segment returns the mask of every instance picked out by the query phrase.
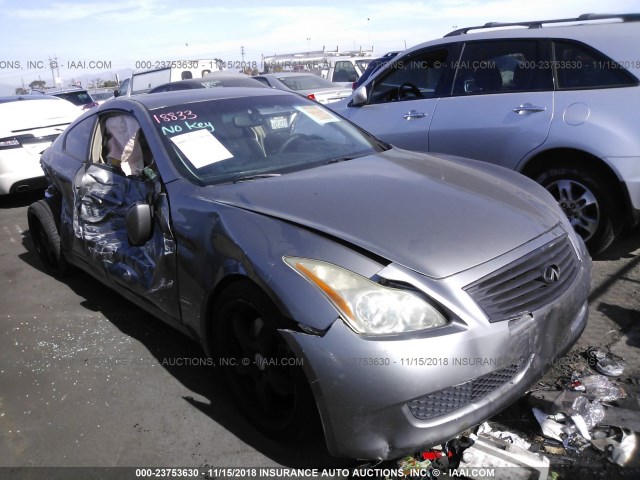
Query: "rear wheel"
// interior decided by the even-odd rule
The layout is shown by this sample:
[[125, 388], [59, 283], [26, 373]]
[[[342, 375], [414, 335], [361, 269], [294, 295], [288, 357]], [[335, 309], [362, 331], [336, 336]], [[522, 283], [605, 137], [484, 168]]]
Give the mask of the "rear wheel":
[[311, 392], [298, 360], [286, 344], [274, 326], [274, 320], [279, 315], [278, 310], [264, 292], [251, 282], [241, 281], [231, 285], [220, 294], [214, 309], [214, 318], [216, 322], [215, 350], [225, 368], [225, 372], [236, 401], [243, 412], [251, 421], [255, 427], [272, 437], [280, 439], [293, 439], [300, 438], [310, 432], [309, 424], [317, 424], [317, 417]]
[[623, 215], [622, 206], [616, 202], [616, 196], [607, 191], [604, 185], [596, 179], [597, 175], [589, 171], [584, 171], [569, 167], [546, 170], [535, 179], [548, 190], [555, 198], [576, 231], [585, 242], [591, 254], [594, 255], [606, 249], [614, 240], [621, 227]]
[[49, 201], [45, 199], [33, 203], [28, 209], [27, 215], [30, 234], [36, 250], [47, 271], [54, 276], [58, 277], [62, 277], [69, 273], [70, 268], [65, 259], [62, 252], [59, 232], [55, 220]]

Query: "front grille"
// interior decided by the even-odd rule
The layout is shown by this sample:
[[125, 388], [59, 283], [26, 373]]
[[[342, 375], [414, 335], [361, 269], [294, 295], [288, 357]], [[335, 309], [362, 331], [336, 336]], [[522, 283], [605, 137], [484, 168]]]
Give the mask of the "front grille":
[[[567, 235], [564, 235], [477, 281], [464, 288], [488, 316], [490, 323], [513, 318], [521, 314], [534, 311], [549, 304], [559, 297], [573, 282], [579, 269], [579, 260]], [[559, 278], [545, 281], [544, 274], [551, 267], [555, 267]]]
[[437, 417], [448, 413], [463, 407], [477, 400], [510, 381], [516, 374], [520, 368], [519, 364], [514, 364], [461, 384], [444, 389], [427, 395], [418, 399], [413, 400], [407, 403], [412, 415], [419, 420], [425, 420]]

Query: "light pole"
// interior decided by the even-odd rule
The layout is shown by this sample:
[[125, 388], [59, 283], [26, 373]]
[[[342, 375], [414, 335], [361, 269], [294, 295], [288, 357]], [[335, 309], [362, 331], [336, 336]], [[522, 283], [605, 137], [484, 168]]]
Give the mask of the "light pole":
[[311, 38], [309, 37], [306, 38], [308, 45], [308, 55], [310, 52], [310, 42]]

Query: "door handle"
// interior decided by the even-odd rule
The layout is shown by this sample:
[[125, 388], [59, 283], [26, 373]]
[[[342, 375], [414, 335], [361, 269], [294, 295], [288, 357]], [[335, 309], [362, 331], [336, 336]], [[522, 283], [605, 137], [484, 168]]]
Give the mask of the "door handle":
[[530, 113], [541, 112], [546, 111], [546, 107], [536, 106], [527, 103], [514, 108], [513, 107], [513, 112], [520, 114], [526, 113]]
[[404, 119], [408, 120], [416, 118], [422, 118], [427, 116], [427, 114], [426, 113], [418, 112], [416, 110], [412, 110], [402, 116]]

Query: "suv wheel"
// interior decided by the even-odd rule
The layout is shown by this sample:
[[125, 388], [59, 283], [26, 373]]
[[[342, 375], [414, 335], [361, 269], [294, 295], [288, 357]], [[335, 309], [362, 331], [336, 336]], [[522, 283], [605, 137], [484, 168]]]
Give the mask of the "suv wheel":
[[574, 229], [584, 240], [591, 254], [594, 255], [606, 249], [613, 241], [621, 224], [620, 220], [622, 217], [619, 206], [611, 196], [607, 194], [601, 183], [596, 180], [596, 175], [588, 171], [581, 171], [571, 167], [552, 169], [540, 174], [536, 180], [552, 194], [570, 221]]

